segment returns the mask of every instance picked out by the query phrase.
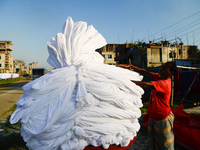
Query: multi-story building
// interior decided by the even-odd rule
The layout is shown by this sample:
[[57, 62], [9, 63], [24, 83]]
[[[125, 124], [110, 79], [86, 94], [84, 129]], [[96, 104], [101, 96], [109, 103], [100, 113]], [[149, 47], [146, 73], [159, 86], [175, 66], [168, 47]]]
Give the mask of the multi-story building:
[[32, 72], [32, 68], [38, 68], [38, 62], [32, 62], [32, 64], [31, 62], [27, 68], [28, 73], [31, 74]]
[[0, 41], [0, 73], [13, 73], [13, 56], [11, 55], [12, 47], [12, 42], [10, 41]]
[[20, 75], [20, 76], [26, 73], [27, 73], [25, 69], [25, 67], [26, 69], [25, 64], [23, 60], [15, 60], [13, 61], [14, 65], [14, 72]]
[[27, 66], [25, 66], [25, 64], [23, 60], [15, 60], [13, 61], [15, 66], [14, 72], [18, 73], [20, 76], [25, 74], [29, 74], [29, 76], [32, 72], [32, 68], [38, 68], [38, 62], [33, 62], [31, 63]]
[[123, 44], [122, 44], [118, 46], [115, 50], [115, 57], [116, 55], [115, 60], [117, 63], [118, 64], [129, 64], [130, 62], [130, 60], [128, 56], [128, 52], [130, 51], [130, 44], [127, 43]]
[[112, 65], [116, 65], [115, 56], [115, 49], [119, 46], [123, 44], [108, 44], [103, 47], [97, 50], [104, 58], [104, 63], [107, 64]]
[[[185, 46], [184, 44], [176, 45], [172, 45], [154, 44], [149, 43], [142, 46], [134, 46], [132, 47], [128, 44], [124, 44], [124, 46], [116, 48], [116, 56], [115, 61], [117, 61], [120, 63], [118, 64], [125, 63], [130, 63], [139, 67], [145, 68], [152, 67], [156, 67], [160, 66], [164, 63], [170, 61], [172, 61], [176, 59], [185, 59], [189, 58], [189, 56], [188, 52], [190, 51], [194, 51], [195, 47], [193, 46]], [[135, 45], [133, 44], [131, 43], [131, 45]]]

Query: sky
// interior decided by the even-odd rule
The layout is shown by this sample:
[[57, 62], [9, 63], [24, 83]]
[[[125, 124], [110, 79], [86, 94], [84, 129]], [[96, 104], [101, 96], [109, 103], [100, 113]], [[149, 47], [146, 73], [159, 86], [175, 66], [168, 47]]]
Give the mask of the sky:
[[88, 26], [92, 24], [96, 30], [106, 39], [107, 43], [128, 43], [140, 41], [146, 42], [151, 41], [157, 42], [160, 40], [168, 40], [172, 43], [176, 41], [178, 42], [182, 41], [186, 45], [197, 45], [200, 50], [200, 0], [122, 0], [0, 0], [0, 41], [12, 41], [13, 47], [12, 55], [14, 60], [23, 60], [27, 65], [32, 62], [38, 62], [38, 67], [42, 68], [51, 69], [53, 68], [46, 61], [48, 57], [47, 42], [51, 40], [52, 37], [56, 37], [56, 34], [62, 32], [62, 28], [67, 18], [71, 16], [74, 22], [81, 21], [87, 22]]

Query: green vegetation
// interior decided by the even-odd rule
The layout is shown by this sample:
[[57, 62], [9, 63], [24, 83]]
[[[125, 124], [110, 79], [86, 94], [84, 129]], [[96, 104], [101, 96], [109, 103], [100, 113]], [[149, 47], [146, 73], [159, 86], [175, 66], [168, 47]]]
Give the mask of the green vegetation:
[[197, 52], [197, 58], [200, 59], [200, 49], [198, 49]]
[[9, 116], [6, 121], [5, 123], [0, 125], [1, 130], [4, 130], [0, 132], [0, 149], [13, 150], [27, 150], [26, 144], [23, 140], [23, 139], [20, 134], [20, 129], [21, 125], [20, 122], [16, 124], [12, 125], [11, 125], [9, 121], [10, 117], [11, 116]]
[[20, 134], [21, 123], [19, 122], [13, 125], [9, 122], [10, 117], [9, 113], [10, 114], [15, 110], [16, 106], [15, 104], [13, 107], [12, 107], [2, 115], [1, 114], [0, 118], [7, 116], [6, 120], [5, 122], [0, 124], [0, 130], [1, 128], [0, 135], [0, 149], [13, 150], [27, 150], [26, 144], [23, 140], [23, 139]]
[[143, 106], [144, 107], [140, 108], [142, 114], [146, 114], [148, 110], [148, 102], [143, 102]]
[[165, 45], [169, 46], [170, 44], [170, 42], [168, 41], [161, 41], [162, 44]]
[[12, 107], [1, 115], [0, 114], [0, 119], [4, 117], [9, 115], [9, 114], [13, 113], [16, 107], [16, 105], [13, 105]]
[[25, 80], [24, 78], [12, 78], [14, 79], [1, 80], [0, 81], [0, 85], [4, 85], [13, 83], [18, 81]]
[[137, 40], [139, 41], [135, 41], [135, 43], [128, 43], [128, 47], [131, 48], [135, 47], [136, 48], [141, 46], [145, 46], [149, 45], [144, 42]]

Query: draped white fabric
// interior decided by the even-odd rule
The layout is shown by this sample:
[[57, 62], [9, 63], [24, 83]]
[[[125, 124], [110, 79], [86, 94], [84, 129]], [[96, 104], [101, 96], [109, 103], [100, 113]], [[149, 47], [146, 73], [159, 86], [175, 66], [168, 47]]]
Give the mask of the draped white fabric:
[[0, 73], [0, 80], [6, 79], [15, 78], [19, 77], [19, 74], [15, 74], [5, 73]]
[[48, 63], [56, 69], [41, 77], [29, 83], [22, 87], [24, 93], [16, 104], [17, 108], [11, 116], [10, 121], [13, 124], [20, 121], [22, 125], [21, 130], [21, 134], [29, 149], [42, 150], [58, 149], [69, 150], [80, 150], [89, 145], [97, 146], [101, 145], [106, 149], [111, 144], [119, 144], [126, 147], [136, 134], [140, 127], [137, 119], [142, 115], [139, 108], [143, 106], [141, 101], [141, 97], [143, 90], [132, 82], [130, 80], [140, 81], [143, 78], [138, 73], [121, 68], [104, 64], [102, 56], [95, 50], [107, 44], [105, 40], [93, 26], [87, 26], [87, 22], [78, 22], [74, 23], [70, 16], [66, 21], [63, 29], [63, 33], [58, 33], [56, 38], [47, 43], [49, 54]]

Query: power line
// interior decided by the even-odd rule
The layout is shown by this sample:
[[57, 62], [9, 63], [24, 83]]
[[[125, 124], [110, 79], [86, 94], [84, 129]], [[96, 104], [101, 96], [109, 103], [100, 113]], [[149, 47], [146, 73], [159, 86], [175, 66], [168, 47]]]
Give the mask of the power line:
[[199, 39], [195, 41], [195, 43], [199, 41], [200, 41], [200, 39]]
[[[176, 35], [182, 32], [186, 32], [185, 31], [195, 26], [200, 24], [200, 23], [198, 23], [185, 29], [184, 28], [180, 28], [182, 29], [180, 32], [176, 33], [176, 31], [170, 34], [173, 34], [171, 36], [167, 35], [170, 37], [174, 35]], [[182, 31], [182, 30], [183, 30], [184, 31]]]
[[[192, 26], [189, 25], [191, 25], [196, 22], [200, 20], [200, 19], [197, 20], [187, 25], [182, 27], [175, 31], [168, 34], [167, 36], [172, 35], [170, 34], [175, 34], [175, 32], [177, 32], [180, 30], [184, 30], [184, 29], [185, 28], [188, 26], [189, 26], [191, 27], [190, 28], [199, 24], [200, 24], [200, 23], [198, 23]], [[186, 30], [188, 29], [186, 29], [185, 30]], [[181, 32], [179, 32], [179, 33], [180, 33]]]
[[[195, 13], [177, 22], [159, 31], [151, 35], [152, 36], [161, 32], [167, 29], [168, 29], [173, 26], [191, 17], [199, 13], [200, 13], [200, 11], [199, 11]], [[150, 36], [147, 37], [143, 39], [143, 40], [150, 37]]]
[[184, 36], [189, 33], [191, 33], [195, 31], [200, 29], [200, 27], [192, 31], [182, 35], [180, 37]]
[[[194, 33], [196, 34], [200, 33], [200, 31], [198, 32]], [[185, 37], [183, 41], [187, 40], [185, 39]], [[192, 36], [189, 37], [189, 38], [190, 39]], [[187, 38], [188, 40], [188, 37]]]

